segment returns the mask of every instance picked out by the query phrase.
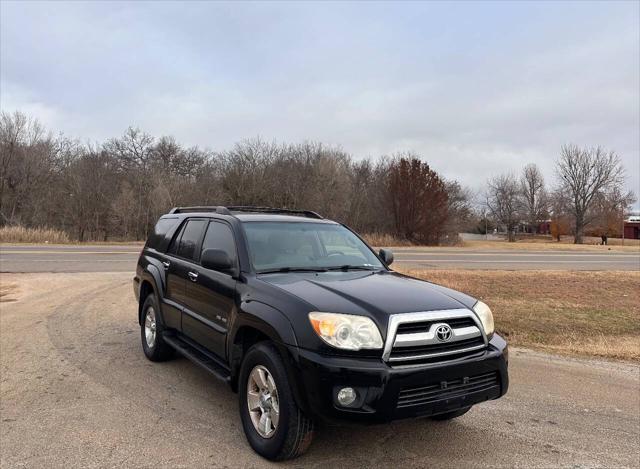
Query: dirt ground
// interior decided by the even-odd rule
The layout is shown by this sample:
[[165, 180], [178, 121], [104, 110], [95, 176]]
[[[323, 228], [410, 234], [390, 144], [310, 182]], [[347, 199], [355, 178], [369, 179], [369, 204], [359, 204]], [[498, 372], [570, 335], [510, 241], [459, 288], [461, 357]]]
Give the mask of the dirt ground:
[[[1, 274], [0, 283], [13, 301], [0, 302], [0, 467], [167, 467], [276, 467], [253, 453], [245, 440], [238, 414], [237, 395], [193, 364], [180, 358], [161, 364], [150, 363], [142, 354], [130, 273]], [[636, 467], [640, 456], [639, 366], [603, 361], [569, 359], [513, 348], [510, 357], [510, 390], [504, 398], [479, 405], [460, 419], [448, 423], [425, 420], [410, 420], [371, 426], [319, 426], [314, 443], [306, 455], [278, 466], [289, 467], [536, 467]]]

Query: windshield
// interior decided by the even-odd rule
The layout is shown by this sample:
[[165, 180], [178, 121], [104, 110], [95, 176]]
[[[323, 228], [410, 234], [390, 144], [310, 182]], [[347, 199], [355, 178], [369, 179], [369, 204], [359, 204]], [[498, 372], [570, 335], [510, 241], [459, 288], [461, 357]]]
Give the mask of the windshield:
[[365, 244], [355, 235], [343, 226], [323, 223], [277, 222], [243, 222], [249, 248], [249, 252], [254, 268], [258, 272], [297, 270], [316, 270], [320, 271], [338, 269], [352, 269], [373, 270], [383, 268], [382, 264]]

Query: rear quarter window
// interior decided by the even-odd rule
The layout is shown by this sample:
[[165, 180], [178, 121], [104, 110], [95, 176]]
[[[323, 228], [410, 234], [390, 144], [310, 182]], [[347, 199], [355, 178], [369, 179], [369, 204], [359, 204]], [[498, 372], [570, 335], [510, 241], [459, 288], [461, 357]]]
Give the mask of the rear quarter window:
[[178, 225], [179, 221], [179, 217], [161, 217], [158, 221], [154, 227], [153, 231], [149, 236], [146, 245], [149, 248], [160, 250], [161, 247], [168, 233], [174, 229]]

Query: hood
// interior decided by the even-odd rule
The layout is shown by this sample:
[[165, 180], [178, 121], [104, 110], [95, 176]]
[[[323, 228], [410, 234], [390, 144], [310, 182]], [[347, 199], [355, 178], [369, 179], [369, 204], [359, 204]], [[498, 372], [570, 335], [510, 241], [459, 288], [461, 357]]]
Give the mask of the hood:
[[429, 311], [464, 308], [471, 308], [476, 300], [462, 293], [424, 281], [388, 271], [376, 272], [358, 272], [289, 273], [261, 275], [260, 279], [293, 295], [310, 304], [316, 311], [366, 315], [372, 316], [382, 324], [386, 324], [389, 314], [423, 311]]

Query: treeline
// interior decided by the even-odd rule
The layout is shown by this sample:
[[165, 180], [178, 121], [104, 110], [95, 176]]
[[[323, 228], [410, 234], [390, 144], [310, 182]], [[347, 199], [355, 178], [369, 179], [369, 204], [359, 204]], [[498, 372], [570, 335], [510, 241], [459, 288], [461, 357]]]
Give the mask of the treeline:
[[585, 235], [602, 237], [605, 242], [607, 237], [621, 236], [624, 216], [636, 200], [634, 192], [624, 190], [625, 172], [618, 155], [601, 147], [581, 148], [575, 145], [563, 145], [556, 166], [557, 183], [549, 189], [546, 185], [542, 173], [534, 163], [524, 167], [519, 177], [509, 172], [490, 178], [486, 185], [484, 205], [487, 209], [477, 226], [478, 232], [484, 232], [495, 224], [507, 232], [509, 241], [515, 241], [516, 234], [520, 232], [552, 234], [559, 242], [561, 235], [573, 235], [575, 243], [581, 244]]
[[445, 179], [414, 153], [403, 153], [375, 159], [357, 160], [341, 149], [312, 141], [294, 144], [275, 143], [256, 138], [237, 143], [231, 149], [215, 152], [197, 147], [185, 147], [168, 135], [157, 138], [131, 127], [122, 136], [97, 144], [85, 144], [61, 135], [54, 136], [34, 120], [19, 112], [0, 114], [0, 227], [48, 228], [62, 231], [74, 240], [143, 240], [159, 216], [173, 207], [195, 205], [254, 205], [314, 210], [366, 234], [390, 236], [399, 241], [426, 244], [455, 243], [460, 231], [484, 232], [496, 228], [514, 241], [517, 233], [551, 232], [555, 237], [571, 233], [579, 244], [585, 235], [619, 236], [624, 215], [635, 200], [635, 194], [624, 190], [624, 168], [615, 152], [567, 145], [562, 147], [556, 165], [557, 183], [548, 188], [537, 165], [526, 165], [520, 175], [508, 173], [489, 178], [482, 193], [474, 195], [455, 181]]
[[345, 223], [360, 232], [389, 235], [416, 243], [435, 244], [456, 241], [458, 232], [472, 219], [471, 194], [456, 182], [444, 178], [413, 154], [399, 154], [374, 160], [356, 160], [343, 150], [316, 142], [285, 144], [256, 139], [240, 142], [225, 151], [215, 152], [197, 147], [184, 147], [172, 137], [154, 137], [131, 127], [121, 136], [97, 145], [87, 144], [62, 136], [54, 136], [35, 120], [19, 112], [0, 114], [0, 226], [46, 227], [61, 230], [75, 240], [139, 240], [144, 238], [159, 216], [175, 206], [202, 205], [253, 205], [308, 209]]

